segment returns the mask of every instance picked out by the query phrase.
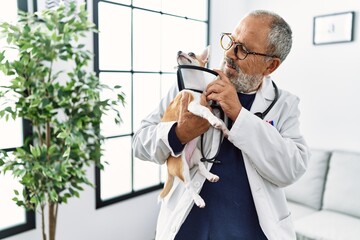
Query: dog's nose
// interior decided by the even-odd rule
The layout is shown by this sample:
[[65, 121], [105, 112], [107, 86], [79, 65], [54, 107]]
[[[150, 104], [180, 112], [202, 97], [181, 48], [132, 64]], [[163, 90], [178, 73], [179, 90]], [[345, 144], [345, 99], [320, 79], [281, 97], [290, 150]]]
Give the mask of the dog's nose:
[[182, 51], [178, 51], [177, 56], [178, 54], [178, 56], [182, 54]]

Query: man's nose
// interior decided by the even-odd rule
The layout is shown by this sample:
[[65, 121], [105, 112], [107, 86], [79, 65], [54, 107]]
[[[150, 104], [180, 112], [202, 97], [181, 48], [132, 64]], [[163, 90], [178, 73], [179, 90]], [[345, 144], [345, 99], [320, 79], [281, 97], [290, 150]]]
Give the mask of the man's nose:
[[226, 50], [223, 51], [225, 51], [224, 54], [225, 56], [234, 60], [238, 59], [237, 58], [235, 53], [236, 49], [235, 45], [234, 47], [233, 45], [230, 49]]

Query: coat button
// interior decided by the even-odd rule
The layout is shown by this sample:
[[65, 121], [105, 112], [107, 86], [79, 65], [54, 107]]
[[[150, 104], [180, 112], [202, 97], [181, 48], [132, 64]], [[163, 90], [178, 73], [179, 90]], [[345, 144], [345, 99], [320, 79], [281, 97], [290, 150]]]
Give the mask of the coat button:
[[171, 229], [171, 230], [174, 234], [176, 231], [176, 226], [173, 226]]
[[199, 188], [200, 186], [200, 182], [196, 181], [195, 183], [194, 181], [194, 187]]

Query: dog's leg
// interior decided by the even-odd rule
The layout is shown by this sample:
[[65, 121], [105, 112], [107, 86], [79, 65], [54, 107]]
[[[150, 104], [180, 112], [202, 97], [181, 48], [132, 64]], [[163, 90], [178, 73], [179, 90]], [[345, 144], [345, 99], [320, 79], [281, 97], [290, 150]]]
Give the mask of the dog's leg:
[[212, 126], [216, 128], [221, 130], [224, 134], [225, 137], [228, 137], [229, 133], [229, 131], [226, 126], [224, 122], [220, 119], [215, 116], [207, 107], [203, 106], [198, 103], [194, 101], [193, 101], [189, 104], [188, 109], [189, 111], [193, 113], [193, 114], [201, 117], [207, 119]]
[[168, 176], [163, 189], [160, 194], [158, 200], [162, 200], [163, 199], [167, 196], [171, 189], [173, 185], [174, 181], [174, 176], [175, 176], [179, 177], [183, 182], [184, 180], [180, 169], [182, 169], [182, 161], [181, 157], [177, 157], [169, 156], [169, 158], [167, 160], [167, 164]]
[[194, 161], [194, 164], [198, 165], [200, 174], [202, 174], [208, 181], [212, 182], [216, 182], [219, 180], [219, 176], [216, 175], [208, 171], [203, 162], [201, 162], [202, 155], [199, 149], [195, 149], [192, 157], [192, 161]]
[[205, 207], [205, 202], [201, 197], [196, 191], [193, 186], [191, 180], [189, 168], [187, 161], [185, 158], [185, 154], [182, 154], [183, 169], [182, 173], [183, 171], [184, 183], [186, 188], [189, 192], [193, 199], [195, 203], [198, 207], [203, 208]]
[[160, 202], [167, 196], [171, 189], [173, 185], [174, 181], [174, 176], [169, 173], [168, 172], [168, 177], [163, 189], [158, 197], [158, 202]]

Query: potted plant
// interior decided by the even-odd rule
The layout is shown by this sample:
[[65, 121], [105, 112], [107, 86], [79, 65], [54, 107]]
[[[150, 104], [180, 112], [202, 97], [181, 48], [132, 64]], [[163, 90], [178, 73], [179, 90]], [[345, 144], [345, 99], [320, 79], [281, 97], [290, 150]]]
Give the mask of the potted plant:
[[[101, 116], [109, 111], [115, 111], [117, 124], [121, 121], [118, 105], [124, 104], [124, 94], [120, 92], [114, 94], [115, 98], [111, 99], [101, 99], [100, 94], [107, 86], [100, 83], [95, 74], [87, 68], [93, 54], [79, 41], [87, 34], [96, 32], [95, 25], [88, 20], [87, 12], [83, 4], [79, 9], [75, 4], [71, 4], [68, 8], [63, 5], [36, 13], [19, 13], [19, 21], [15, 24], [1, 23], [0, 30], [6, 38], [9, 45], [17, 50], [17, 58], [6, 60], [6, 50], [0, 53], [0, 70], [12, 79], [7, 85], [4, 79], [0, 80], [0, 118], [22, 118], [32, 124], [32, 135], [24, 141], [24, 146], [17, 149], [10, 155], [3, 151], [0, 154], [0, 172], [10, 171], [13, 175], [24, 187], [22, 193], [15, 191], [14, 199], [18, 205], [27, 209], [40, 210], [42, 218], [42, 238], [55, 239], [57, 217], [59, 204], [67, 203], [69, 198], [78, 197], [83, 185], [93, 185], [87, 178], [85, 169], [93, 163], [103, 169], [100, 159], [102, 154], [100, 128]], [[48, 234], [45, 228], [45, 215], [48, 215]], [[14, 104], [9, 103], [15, 99]]]

